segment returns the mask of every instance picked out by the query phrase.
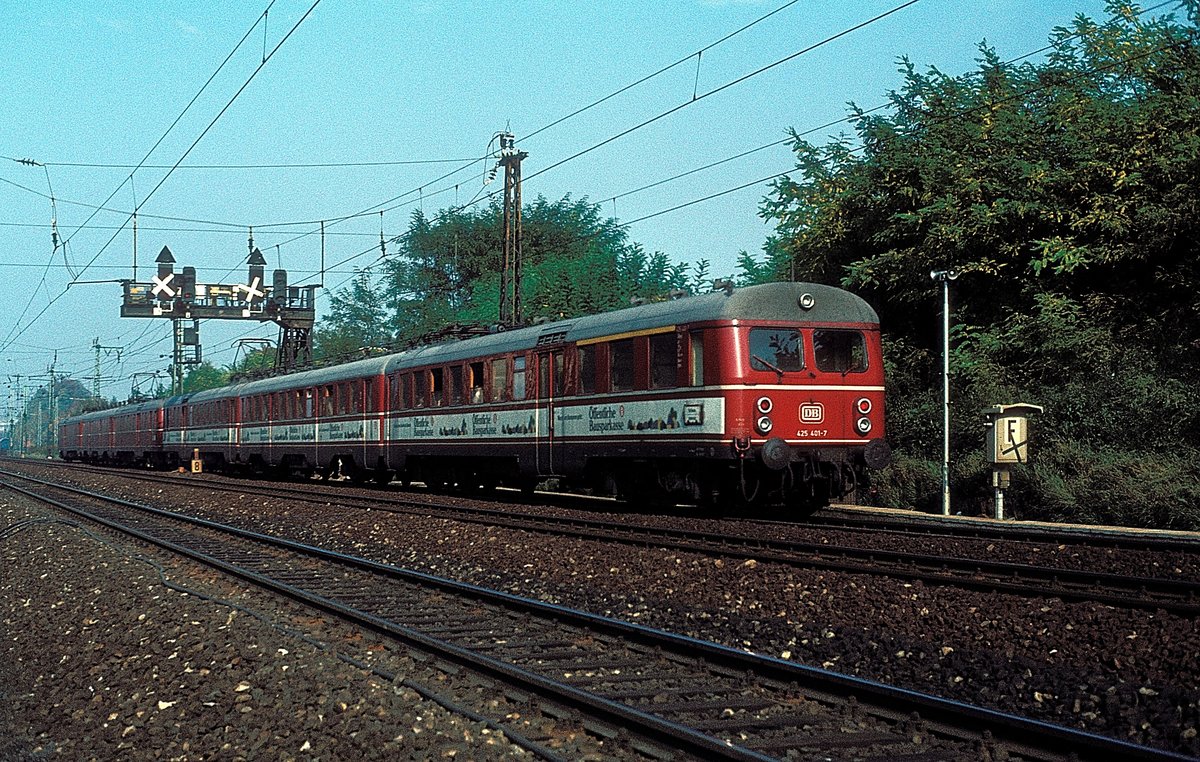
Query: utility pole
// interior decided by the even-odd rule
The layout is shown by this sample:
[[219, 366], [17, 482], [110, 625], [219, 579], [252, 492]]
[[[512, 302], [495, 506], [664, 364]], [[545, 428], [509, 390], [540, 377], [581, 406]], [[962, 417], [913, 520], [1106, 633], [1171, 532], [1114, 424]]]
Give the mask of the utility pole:
[[121, 347], [115, 347], [103, 346], [99, 344], [99, 337], [95, 337], [93, 347], [95, 354], [92, 395], [96, 398], [100, 398], [101, 367], [100, 369], [101, 351], [107, 352], [111, 351], [116, 353], [118, 361], [120, 360]]
[[505, 169], [503, 212], [503, 256], [501, 274], [500, 323], [509, 326], [519, 325], [522, 320], [521, 292], [522, 232], [521, 161], [529, 155], [515, 148], [515, 136], [506, 132], [500, 135], [500, 164]]
[[950, 379], [949, 359], [950, 353], [950, 321], [949, 282], [958, 278], [958, 272], [951, 270], [935, 270], [930, 273], [931, 279], [942, 284], [943, 349], [943, 459], [941, 472], [942, 480], [942, 515], [951, 515], [951, 500], [949, 476], [950, 468]]
[[12, 384], [15, 389], [18, 420], [14, 423], [15, 433], [11, 438], [14, 443], [14, 455], [23, 456], [25, 452], [25, 440], [28, 429], [28, 420], [24, 402], [26, 398], [25, 387], [21, 382], [22, 376], [19, 374], [11, 376]]
[[48, 370], [49, 376], [49, 413], [50, 425], [49, 434], [47, 438], [47, 448], [46, 455], [48, 459], [54, 450], [54, 446], [57, 441], [58, 432], [57, 427], [59, 410], [57, 404], [57, 391], [55, 382], [56, 378], [57, 350], [55, 351], [53, 360]]

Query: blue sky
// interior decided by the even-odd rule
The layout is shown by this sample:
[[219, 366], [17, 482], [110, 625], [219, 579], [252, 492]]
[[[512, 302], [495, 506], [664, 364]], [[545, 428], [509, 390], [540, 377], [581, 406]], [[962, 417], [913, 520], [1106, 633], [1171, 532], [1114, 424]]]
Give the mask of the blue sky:
[[[231, 282], [244, 271], [248, 226], [272, 267], [285, 266], [294, 281], [315, 282], [321, 250], [312, 220], [334, 220], [392, 199], [381, 223], [386, 235], [402, 233], [414, 208], [430, 213], [481, 193], [482, 162], [441, 182], [435, 179], [467, 162], [316, 168], [215, 169], [203, 166], [463, 160], [483, 156], [494, 133], [508, 127], [526, 152], [524, 196], [586, 197], [620, 220], [632, 220], [788, 169], [792, 154], [782, 145], [648, 191], [625, 195], [641, 186], [720, 160], [844, 116], [847, 100], [869, 108], [900, 84], [898, 56], [954, 74], [970, 69], [984, 39], [1006, 60], [1041, 48], [1052, 30], [1080, 13], [1103, 19], [1103, 3], [1096, 0], [923, 0], [844, 37], [694, 103], [642, 129], [540, 174], [541, 170], [680, 104], [902, 4], [900, 0], [800, 1], [696, 58], [549, 130], [521, 139], [569, 113], [702, 48], [782, 5], [786, 0], [718, 0], [484, 3], [321, 1], [171, 175], [161, 180], [310, 6], [313, 0], [279, 0], [165, 140], [129, 182], [131, 167], [82, 167], [69, 164], [133, 165], [140, 161], [267, 7], [269, 0], [242, 3], [56, 0], [38, 3], [0, 1], [0, 215], [0, 369], [5, 377], [44, 375], [57, 350], [57, 369], [91, 385], [94, 339], [123, 351], [102, 356], [102, 394], [126, 398], [132, 373], [166, 369], [171, 344], [169, 320], [119, 319], [120, 287], [114, 283], [67, 283], [131, 278], [133, 250], [127, 211], [142, 203], [137, 244], [141, 281], [164, 244], [204, 282]], [[771, 228], [756, 215], [765, 184], [633, 224], [629, 237], [680, 262], [710, 259], [713, 275], [731, 274], [738, 251], [757, 253]], [[381, 220], [376, 214], [328, 227], [326, 262], [342, 261], [377, 244]], [[230, 344], [239, 336], [276, 337], [274, 325], [208, 321], [201, 326], [206, 358], [221, 366], [235, 359]], [[377, 257], [377, 249], [326, 274], [326, 285], [337, 285]], [[69, 244], [52, 257], [50, 189], [56, 198], [58, 232]], [[17, 164], [18, 157], [43, 162], [46, 168]], [[88, 216], [115, 191], [104, 212]]]

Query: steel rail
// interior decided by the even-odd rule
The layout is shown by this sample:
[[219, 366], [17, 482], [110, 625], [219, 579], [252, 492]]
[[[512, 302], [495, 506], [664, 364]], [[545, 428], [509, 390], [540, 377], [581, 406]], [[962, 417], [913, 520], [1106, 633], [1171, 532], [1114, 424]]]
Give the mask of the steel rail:
[[[254, 483], [251, 488], [207, 481], [203, 489], [280, 496], [301, 500], [327, 502], [330, 497], [343, 506], [356, 505], [524, 530], [572, 536], [586, 540], [605, 541], [691, 552], [718, 553], [731, 557], [852, 573], [904, 578], [939, 585], [949, 584], [976, 590], [1039, 597], [1057, 597], [1067, 601], [1089, 602], [1154, 611], [1161, 610], [1184, 616], [1200, 615], [1200, 582], [1160, 577], [1147, 577], [919, 553], [708, 532], [700, 530], [662, 527], [623, 520], [619, 523], [590, 518], [514, 516], [511, 512], [474, 506], [440, 505], [398, 497], [370, 498], [345, 493]], [[139, 473], [130, 477], [179, 484], [178, 480]]]
[[[1181, 759], [1185, 757], [1059, 726], [783, 661], [629, 623], [330, 551], [315, 547], [78, 489], [22, 477], [52, 488], [163, 519], [195, 526], [345, 565], [376, 574], [508, 606], [658, 648], [670, 647], [728, 669], [746, 669], [766, 680], [785, 686], [803, 681], [808, 689], [839, 695], [867, 696], [881, 715], [901, 719], [918, 709], [923, 724], [936, 723], [940, 734], [962, 740], [964, 727], [972, 729], [966, 735], [987, 743], [987, 734], [1011, 750], [1034, 759], [1106, 759], [1116, 755], [1131, 759]], [[641, 733], [707, 757], [760, 760], [773, 758], [597, 695], [430, 636], [408, 627], [197, 551], [17, 486], [6, 484], [14, 490], [221, 569], [242, 578], [387, 633], [403, 641], [496, 676], [613, 721], [633, 723]]]
[[1140, 530], [1116, 527], [1053, 525], [1048, 526], [1028, 523], [999, 522], [987, 519], [915, 513], [911, 516], [889, 512], [872, 513], [867, 509], [830, 506], [809, 517], [805, 524], [823, 528], [875, 531], [915, 537], [938, 536], [968, 539], [988, 539], [1053, 544], [1068, 544], [1096, 548], [1200, 554], [1200, 533], [1169, 530]]

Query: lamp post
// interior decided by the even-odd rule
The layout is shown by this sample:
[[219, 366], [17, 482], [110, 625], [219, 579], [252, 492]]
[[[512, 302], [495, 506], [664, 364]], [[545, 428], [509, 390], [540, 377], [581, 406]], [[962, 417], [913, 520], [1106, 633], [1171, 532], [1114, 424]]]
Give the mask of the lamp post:
[[943, 324], [943, 451], [942, 474], [942, 515], [950, 515], [950, 495], [949, 476], [950, 454], [950, 410], [949, 341], [950, 323], [949, 300], [949, 282], [956, 279], [960, 273], [953, 270], [935, 270], [930, 273], [931, 279], [942, 284], [943, 304], [942, 308]]

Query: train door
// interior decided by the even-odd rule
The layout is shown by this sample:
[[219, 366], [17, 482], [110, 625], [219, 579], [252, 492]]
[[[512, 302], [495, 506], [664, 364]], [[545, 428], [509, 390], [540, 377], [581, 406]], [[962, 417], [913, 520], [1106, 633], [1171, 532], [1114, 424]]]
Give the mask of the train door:
[[536, 420], [537, 418], [537, 466], [539, 475], [547, 476], [561, 473], [562, 456], [560, 443], [556, 441], [556, 406], [563, 391], [564, 383], [564, 352], [560, 349], [537, 353], [536, 357], [538, 371]]

